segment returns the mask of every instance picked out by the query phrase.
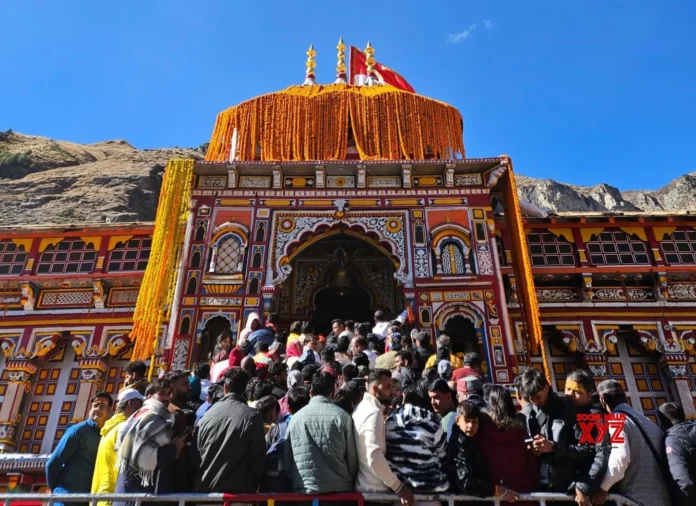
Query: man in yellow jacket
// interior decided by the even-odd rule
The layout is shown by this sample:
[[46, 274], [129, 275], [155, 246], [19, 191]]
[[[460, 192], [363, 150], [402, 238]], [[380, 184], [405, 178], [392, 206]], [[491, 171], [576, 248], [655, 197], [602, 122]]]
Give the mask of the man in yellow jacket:
[[[118, 438], [119, 429], [128, 419], [132, 414], [142, 407], [144, 398], [136, 389], [126, 388], [119, 392], [117, 400], [117, 413], [105, 422], [101, 430], [101, 438], [97, 455], [91, 490], [91, 494], [101, 494], [114, 493], [118, 476], [117, 453], [115, 446]], [[112, 501], [99, 501], [97, 506], [110, 506]]]

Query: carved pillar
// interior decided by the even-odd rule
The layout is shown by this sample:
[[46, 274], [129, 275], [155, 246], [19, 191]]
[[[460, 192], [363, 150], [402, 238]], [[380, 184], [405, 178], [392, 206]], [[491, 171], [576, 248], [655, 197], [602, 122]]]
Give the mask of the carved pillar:
[[325, 188], [325, 167], [322, 165], [316, 165], [315, 168], [315, 188]]
[[276, 165], [272, 167], [272, 183], [273, 189], [283, 189], [283, 178], [282, 169], [280, 165]]
[[583, 279], [583, 300], [588, 302], [592, 300], [594, 295], [592, 281], [592, 275], [588, 273], [582, 273]]
[[107, 369], [107, 364], [101, 359], [93, 358], [79, 360], [80, 374], [81, 372], [80, 385], [71, 423], [76, 423], [85, 420], [89, 412], [91, 405], [91, 400], [97, 392], [101, 390], [102, 384], [101, 377]]
[[227, 188], [236, 188], [237, 184], [237, 173], [236, 166], [232, 166], [234, 167], [228, 168], [228, 173]]
[[29, 392], [31, 387], [30, 378], [37, 370], [37, 366], [33, 361], [27, 360], [7, 360], [6, 367], [8, 371], [8, 383], [3, 402], [0, 408], [0, 453], [9, 452], [14, 450], [15, 437], [17, 425], [20, 419], [19, 409], [24, 395]]
[[664, 370], [669, 381], [671, 391], [675, 399], [682, 407], [687, 418], [691, 419], [696, 418], [696, 408], [694, 405], [694, 401], [691, 395], [691, 389], [689, 379], [687, 375], [688, 359], [685, 353], [664, 353], [658, 363]]
[[105, 286], [103, 282], [99, 280], [95, 280], [93, 283], [93, 299], [96, 309], [104, 309], [106, 297]]
[[363, 164], [358, 164], [357, 167], [357, 180], [356, 184], [357, 188], [366, 188], [366, 166]]
[[20, 301], [25, 311], [33, 311], [35, 306], [36, 300], [36, 291], [33, 286], [29, 283], [21, 283], [21, 296]]
[[411, 175], [412, 165], [410, 164], [402, 164], [402, 183], [404, 188], [411, 188], [412, 184]]
[[211, 258], [209, 270], [208, 272], [210, 273], [214, 273], [215, 272], [218, 249], [218, 245], [214, 245], [211, 249]]

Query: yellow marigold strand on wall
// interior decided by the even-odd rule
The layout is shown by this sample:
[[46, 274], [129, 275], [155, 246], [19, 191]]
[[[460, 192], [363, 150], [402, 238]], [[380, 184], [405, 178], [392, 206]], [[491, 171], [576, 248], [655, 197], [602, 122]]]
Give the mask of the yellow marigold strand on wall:
[[156, 217], [150, 257], [142, 282], [133, 318], [134, 324], [130, 335], [135, 344], [131, 360], [146, 360], [154, 354], [163, 323], [169, 316], [181, 247], [185, 231], [185, 225], [188, 217], [193, 175], [194, 160], [171, 160], [165, 171]]
[[361, 159], [423, 159], [429, 151], [443, 158], [464, 153], [461, 115], [455, 108], [444, 103], [384, 85], [369, 87], [344, 84], [295, 86], [282, 91], [254, 98], [220, 113], [217, 118], [206, 159], [210, 161], [225, 161], [229, 159], [233, 131], [237, 131], [236, 157], [241, 160], [289, 161], [345, 159], [349, 123], [355, 138], [357, 150]]
[[511, 163], [509, 163], [508, 169], [501, 179], [502, 184], [503, 204], [506, 222], [510, 225], [510, 237], [513, 255], [513, 268], [517, 281], [519, 299], [531, 345], [540, 349], [545, 373], [547, 380], [551, 383], [550, 364], [543, 341], [537, 297], [532, 273], [528, 247], [513, 171]]

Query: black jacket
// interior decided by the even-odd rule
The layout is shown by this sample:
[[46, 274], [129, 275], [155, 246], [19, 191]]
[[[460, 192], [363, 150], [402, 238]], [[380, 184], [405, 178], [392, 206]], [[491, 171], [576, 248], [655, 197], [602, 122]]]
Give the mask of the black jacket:
[[[574, 461], [574, 470], [573, 481], [569, 487], [568, 493], [575, 496], [575, 487], [586, 495], [590, 495], [598, 491], [606, 471], [611, 450], [610, 435], [607, 430], [603, 442], [599, 444], [573, 444], [569, 445], [569, 452], [576, 452], [579, 458]], [[577, 410], [577, 414], [598, 414], [603, 415], [604, 411], [599, 403], [592, 403]], [[597, 436], [598, 429], [595, 428], [592, 435]]]
[[675, 483], [673, 499], [680, 505], [696, 505], [696, 487], [695, 483], [696, 477], [696, 421], [690, 420], [674, 426], [667, 430], [665, 442], [666, 448], [666, 454], [670, 472]]
[[496, 487], [483, 478], [482, 457], [472, 439], [465, 435], [455, 423], [452, 429], [452, 433], [447, 446], [447, 471], [453, 490], [459, 493], [481, 497], [489, 497], [494, 495]]
[[[548, 467], [548, 491], [564, 493], [568, 490], [573, 478], [573, 461], [587, 457], [587, 452], [578, 452], [577, 446], [581, 431], [576, 419], [576, 411], [572, 403], [550, 391], [546, 405], [542, 408], [538, 408], [530, 403], [521, 411], [525, 415], [527, 430], [531, 438], [539, 434], [554, 443], [554, 451], [540, 456], [541, 465]], [[543, 473], [539, 473], [541, 477], [543, 481]]]
[[253, 493], [257, 491], [263, 475], [266, 456], [266, 447], [263, 422], [259, 412], [248, 406], [245, 398], [235, 394], [227, 394], [209, 409], [199, 423], [196, 438], [197, 455], [199, 464], [194, 492], [199, 493]]
[[425, 347], [416, 347], [413, 354], [414, 356], [414, 368], [421, 372], [423, 371], [428, 360], [434, 353], [434, 349], [429, 345]]

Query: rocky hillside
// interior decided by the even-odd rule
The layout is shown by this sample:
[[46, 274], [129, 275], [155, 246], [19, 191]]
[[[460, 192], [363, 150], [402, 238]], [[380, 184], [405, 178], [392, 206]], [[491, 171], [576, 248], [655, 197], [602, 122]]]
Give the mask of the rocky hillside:
[[149, 221], [154, 219], [164, 168], [168, 160], [175, 157], [200, 158], [204, 156], [201, 150], [172, 148], [162, 149], [138, 150], [124, 140], [114, 140], [84, 145], [9, 132], [0, 133], [0, 227], [24, 224], [52, 224]]
[[[170, 148], [138, 150], [124, 140], [114, 140], [84, 145], [9, 132], [0, 133], [0, 226], [109, 222], [150, 221], [154, 219], [163, 171], [167, 161], [175, 157], [204, 158], [203, 147], [195, 149]], [[539, 207], [558, 212], [567, 211], [645, 211], [696, 210], [696, 172], [680, 177], [658, 190], [620, 192], [617, 188], [604, 184], [591, 187], [576, 186], [547, 179], [536, 179], [518, 175], [518, 190], [523, 199]]]

